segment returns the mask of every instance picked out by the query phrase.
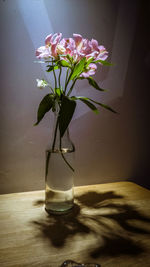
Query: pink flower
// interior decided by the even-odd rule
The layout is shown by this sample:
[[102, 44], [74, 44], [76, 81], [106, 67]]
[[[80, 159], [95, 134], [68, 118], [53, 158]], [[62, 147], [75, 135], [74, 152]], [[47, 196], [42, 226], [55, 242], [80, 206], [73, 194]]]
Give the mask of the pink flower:
[[[66, 55], [68, 54], [72, 57], [73, 57], [74, 62], [78, 62], [79, 61], [84, 57], [85, 57], [85, 52], [84, 54], [82, 50], [83, 44], [83, 42], [84, 40], [81, 35], [77, 34], [73, 34], [73, 37], [75, 38], [65, 38], [61, 40], [60, 44], [63, 45], [66, 50], [64, 54]], [[63, 58], [66, 60], [67, 60], [67, 58]]]
[[49, 48], [45, 47], [46, 46], [43, 46], [39, 47], [36, 51], [36, 57], [39, 59], [46, 58], [50, 57], [50, 53]]
[[87, 69], [88, 70], [84, 72], [79, 76], [82, 77], [87, 78], [92, 75], [94, 75], [97, 68], [97, 65], [93, 63], [90, 63]]
[[[68, 61], [67, 55], [70, 55], [73, 59], [74, 63], [79, 61], [84, 57], [88, 60], [89, 58], [93, 58], [93, 61], [100, 60], [106, 60], [108, 56], [108, 52], [106, 50], [104, 46], [98, 44], [98, 41], [94, 39], [91, 40], [85, 39], [79, 34], [73, 34], [73, 38], [63, 38], [61, 41], [62, 35], [62, 33], [54, 33], [56, 34], [51, 34], [46, 37], [45, 42], [45, 46], [42, 46], [36, 50], [36, 54], [37, 58], [53, 58], [57, 59], [59, 58]], [[83, 75], [94, 75], [96, 70], [96, 65], [93, 67], [89, 65], [89, 68]]]
[[97, 58], [97, 61], [99, 59], [104, 61], [105, 60], [106, 60], [108, 56], [108, 52], [106, 50], [104, 46], [98, 46], [99, 50], [99, 54]]
[[[58, 45], [62, 36], [62, 33], [55, 33], [54, 35], [52, 34], [48, 35], [45, 40], [45, 46], [43, 46], [37, 49], [36, 52], [36, 56], [39, 58], [50, 58], [48, 57], [56, 58], [58, 57], [57, 48]], [[59, 50], [60, 52], [60, 48], [59, 46]]]
[[90, 42], [90, 44], [92, 48], [92, 50], [94, 50], [99, 52], [98, 43], [98, 41], [94, 39], [93, 38]]
[[84, 40], [80, 34], [73, 34], [74, 39], [76, 47], [76, 50], [80, 51], [82, 47], [83, 43], [83, 39]]
[[68, 54], [73, 57], [73, 58], [75, 62], [79, 62], [83, 57], [86, 57], [86, 59], [93, 57], [93, 60], [97, 60], [99, 59], [104, 60], [108, 57], [108, 53], [104, 47], [99, 45], [97, 40], [93, 39], [90, 42], [88, 39], [84, 39], [80, 34], [73, 34], [73, 38], [66, 38], [61, 40], [61, 42], [65, 48], [66, 49], [65, 53], [66, 55]]
[[45, 41], [45, 45], [51, 48], [51, 56], [55, 58], [57, 58], [58, 54], [57, 53], [57, 46], [62, 36], [62, 33], [56, 33], [53, 35], [51, 34], [46, 37]]
[[92, 39], [90, 42], [89, 40], [90, 44], [89, 44], [91, 48], [91, 53], [87, 55], [87, 58], [92, 57], [95, 59], [93, 60], [99, 60], [99, 59], [104, 61], [105, 60], [106, 60], [108, 56], [108, 52], [106, 50], [104, 46], [99, 46], [97, 40]]
[[53, 36], [51, 33], [50, 35], [48, 35], [45, 39], [45, 45], [49, 45], [51, 42], [51, 40]]
[[64, 52], [65, 55], [69, 54], [69, 55], [73, 56], [75, 51], [75, 41], [71, 38], [65, 38], [63, 39], [62, 39], [60, 43], [65, 49], [65, 54]]

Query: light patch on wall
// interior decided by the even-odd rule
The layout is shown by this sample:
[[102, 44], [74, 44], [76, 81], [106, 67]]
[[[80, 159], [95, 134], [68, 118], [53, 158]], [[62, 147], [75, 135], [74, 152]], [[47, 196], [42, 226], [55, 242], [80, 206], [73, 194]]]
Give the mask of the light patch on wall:
[[[51, 33], [55, 34], [50, 20], [47, 12], [48, 12], [45, 6], [44, 0], [37, 1], [29, 0], [18, 0], [18, 6], [20, 13], [22, 16], [25, 26], [33, 44], [34, 50], [35, 52], [38, 47], [39, 47], [44, 45], [45, 37]], [[53, 80], [49, 78], [52, 76], [51, 75], [45, 71], [45, 64], [40, 64], [42, 71], [46, 77], [48, 81]], [[62, 80], [62, 84], [64, 84], [65, 80], [65, 73], [63, 70]], [[37, 77], [40, 79], [43, 78], [42, 74], [41, 72], [41, 77]], [[36, 56], [34, 61], [39, 61], [37, 60], [36, 60]], [[51, 4], [51, 2], [48, 3]]]
[[[53, 28], [49, 19], [45, 5], [43, 0], [37, 1], [25, 0], [27, 1], [22, 0], [18, 0], [18, 6], [20, 13], [22, 16], [24, 23], [32, 42], [34, 47], [34, 51], [40, 46], [44, 45], [44, 41], [46, 36], [50, 33], [54, 33], [53, 30]], [[44, 64], [41, 64], [41, 68], [43, 69], [44, 74], [48, 79], [48, 75], [45, 71]]]

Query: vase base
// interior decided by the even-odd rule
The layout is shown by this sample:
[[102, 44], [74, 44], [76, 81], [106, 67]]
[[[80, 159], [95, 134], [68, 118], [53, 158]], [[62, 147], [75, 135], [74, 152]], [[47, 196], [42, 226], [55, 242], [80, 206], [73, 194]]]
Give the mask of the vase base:
[[46, 184], [45, 199], [45, 209], [48, 213], [59, 214], [65, 213], [69, 211], [73, 207], [74, 203], [73, 192], [73, 187], [70, 188], [72, 189], [66, 190], [61, 190], [55, 189], [55, 190], [51, 188]]
[[74, 206], [72, 203], [70, 205], [66, 205], [66, 202], [63, 206], [61, 202], [61, 207], [58, 202], [57, 204], [54, 203], [50, 205], [50, 207], [46, 207], [45, 205], [45, 211], [49, 214], [53, 214], [58, 215], [65, 214], [70, 212]]

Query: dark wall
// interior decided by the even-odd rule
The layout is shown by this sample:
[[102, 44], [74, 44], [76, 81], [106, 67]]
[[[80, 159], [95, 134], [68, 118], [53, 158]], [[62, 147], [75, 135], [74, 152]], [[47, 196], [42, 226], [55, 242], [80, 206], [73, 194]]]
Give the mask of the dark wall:
[[[137, 152], [136, 163], [131, 176], [130, 177], [133, 181], [149, 188], [150, 188], [150, 21], [149, 17], [150, 11], [150, 1], [139, 1], [139, 11], [135, 34], [129, 63], [125, 86], [126, 87], [125, 94], [124, 98], [125, 102], [124, 105], [126, 110], [128, 110], [128, 103], [126, 100], [131, 94], [131, 99], [129, 105], [132, 106], [133, 119], [133, 123], [135, 128], [135, 137], [137, 140]], [[132, 94], [130, 90], [134, 91]], [[130, 85], [132, 80], [132, 86]]]

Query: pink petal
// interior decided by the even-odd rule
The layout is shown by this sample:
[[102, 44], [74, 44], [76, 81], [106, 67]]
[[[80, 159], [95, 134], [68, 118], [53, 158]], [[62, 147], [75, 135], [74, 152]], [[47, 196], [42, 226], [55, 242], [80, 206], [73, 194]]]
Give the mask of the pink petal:
[[88, 72], [89, 76], [94, 75], [95, 75], [95, 71], [93, 70], [89, 70]]
[[53, 57], [57, 57], [57, 51], [56, 53], [57, 44], [56, 42], [56, 44], [52, 44], [51, 47], [51, 53]]
[[96, 70], [97, 69], [97, 65], [93, 63], [90, 63], [89, 65], [90, 69]]
[[96, 59], [96, 60], [100, 60], [99, 59], [104, 61], [105, 60], [108, 58], [108, 52], [106, 51], [101, 53], [100, 53]]
[[53, 43], [58, 43], [60, 40], [62, 36], [62, 33], [57, 33], [53, 35]]
[[93, 59], [95, 60], [99, 54], [99, 52], [97, 51], [95, 51], [91, 53], [86, 56], [87, 59], [91, 57], [95, 58]]
[[70, 48], [68, 46], [66, 49], [66, 53], [69, 54], [72, 52]]
[[45, 52], [42, 53], [38, 56], [36, 57], [40, 59], [45, 58], [49, 58], [51, 56], [50, 53], [45, 51]]
[[83, 53], [78, 51], [76, 52], [80, 58], [82, 58], [86, 56], [85, 53]]
[[100, 45], [99, 47], [98, 45], [99, 51], [103, 51], [106, 50], [104, 46], [102, 45]]
[[47, 36], [45, 40], [45, 45], [49, 45], [51, 42], [52, 36], [54, 35], [51, 34]]
[[73, 50], [75, 49], [75, 42], [73, 38], [69, 38], [69, 47], [72, 51]]
[[79, 76], [82, 77], [86, 78], [90, 76], [88, 72], [84, 72]]
[[91, 40], [91, 44], [94, 50], [99, 51], [98, 42], [97, 40], [93, 39]]
[[49, 45], [53, 43], [58, 43], [60, 40], [62, 36], [62, 33], [54, 33], [56, 34], [51, 34], [46, 37], [45, 41], [45, 45]]
[[66, 46], [66, 42], [64, 37], [60, 42], [60, 45], [64, 46], [65, 48]]
[[45, 46], [43, 46], [39, 47], [36, 51], [36, 53], [43, 53], [41, 52], [45, 51]]
[[62, 34], [61, 33], [57, 33], [53, 35], [53, 41], [51, 43], [51, 53], [53, 57], [57, 57], [57, 46], [62, 36]]
[[108, 52], [106, 51], [105, 47], [101, 45], [102, 46], [97, 47], [99, 48], [99, 56], [98, 54], [97, 59], [104, 60], [106, 60], [108, 56]]
[[81, 35], [79, 34], [73, 34], [73, 35], [75, 42], [76, 46], [77, 46], [81, 43], [83, 39]]
[[88, 40], [84, 39], [83, 43], [82, 52], [83, 50], [86, 55], [87, 55], [91, 53], [92, 53], [92, 48], [91, 50], [90, 42]]
[[79, 76], [82, 77], [87, 78], [92, 75], [95, 75], [95, 71], [94, 70], [90, 70], [86, 72], [84, 72]]

